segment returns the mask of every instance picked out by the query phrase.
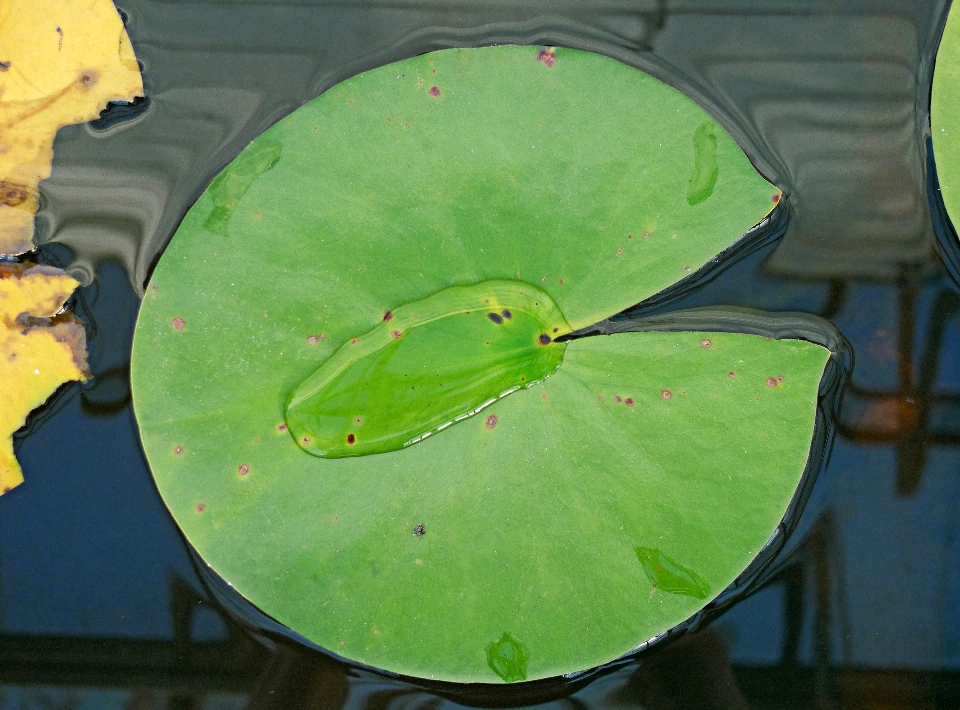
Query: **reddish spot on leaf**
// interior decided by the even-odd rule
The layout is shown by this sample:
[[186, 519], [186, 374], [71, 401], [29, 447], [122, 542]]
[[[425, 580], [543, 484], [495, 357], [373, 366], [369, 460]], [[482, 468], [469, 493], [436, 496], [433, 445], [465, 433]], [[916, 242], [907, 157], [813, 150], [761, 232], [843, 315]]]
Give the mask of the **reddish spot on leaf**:
[[398, 339], [401, 337], [402, 333], [398, 330], [391, 330], [391, 335], [393, 339]]
[[776, 378], [770, 377], [765, 381], [767, 386], [772, 388], [776, 387], [778, 383]]
[[440, 96], [440, 92], [439, 88], [435, 85], [430, 87], [429, 92], [429, 93], [432, 97], [436, 98]]
[[498, 422], [498, 416], [495, 414], [491, 414], [486, 417], [485, 422], [485, 427], [491, 430], [495, 428]]
[[672, 392], [668, 389], [663, 389], [661, 392], [661, 397], [665, 400], [670, 400], [674, 397], [673, 396]]
[[204, 512], [206, 508], [206, 504], [202, 503], [200, 503], [196, 505], [195, 509], [197, 513], [202, 513]]
[[248, 464], [241, 464], [238, 468], [238, 474], [245, 477], [249, 472], [250, 468]]
[[616, 403], [620, 403], [622, 402], [622, 398], [618, 395], [614, 397]]
[[346, 438], [346, 441], [348, 445], [354, 445], [356, 441], [356, 437], [353, 433], [349, 433]]
[[179, 317], [172, 318], [171, 325], [174, 330], [181, 331], [185, 326], [185, 322], [183, 318]]
[[383, 317], [383, 321], [386, 322], [392, 320], [393, 316], [392, 311], [388, 310], [384, 312]]
[[554, 50], [548, 47], [543, 47], [538, 53], [537, 60], [549, 68], [553, 67], [556, 60], [556, 56]]
[[634, 399], [629, 397], [624, 400], [624, 402], [628, 407], [632, 407], [635, 405], [635, 401], [633, 400]]
[[282, 423], [277, 426], [277, 431], [282, 432], [286, 431], [287, 427], [286, 423]]
[[779, 194], [775, 194], [771, 196], [771, 198], [772, 202], [777, 203], [780, 201], [780, 196]]

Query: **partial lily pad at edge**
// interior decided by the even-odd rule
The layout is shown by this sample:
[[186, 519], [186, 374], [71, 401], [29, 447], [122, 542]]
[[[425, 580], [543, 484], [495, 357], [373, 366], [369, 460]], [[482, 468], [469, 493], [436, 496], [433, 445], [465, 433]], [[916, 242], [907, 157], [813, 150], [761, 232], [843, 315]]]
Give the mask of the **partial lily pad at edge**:
[[950, 6], [937, 51], [930, 97], [930, 135], [926, 142], [927, 162], [927, 188], [939, 253], [955, 282], [960, 284], [960, 244], [954, 222], [960, 218], [960, 12]]

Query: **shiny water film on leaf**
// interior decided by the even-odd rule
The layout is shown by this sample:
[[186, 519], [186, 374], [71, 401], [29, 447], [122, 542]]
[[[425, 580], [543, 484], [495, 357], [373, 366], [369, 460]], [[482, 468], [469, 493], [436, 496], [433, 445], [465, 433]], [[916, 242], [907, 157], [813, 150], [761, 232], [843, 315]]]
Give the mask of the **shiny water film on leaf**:
[[368, 334], [351, 338], [288, 396], [285, 418], [295, 442], [311, 454], [333, 458], [391, 451], [414, 444], [478, 413], [499, 399], [538, 382], [558, 369], [565, 346], [554, 339], [569, 333], [569, 327], [549, 295], [527, 283], [496, 280], [465, 287], [451, 287], [425, 299], [384, 312], [383, 322]]
[[[781, 520], [807, 462], [826, 350], [809, 342], [724, 333], [627, 333], [557, 342], [555, 337], [596, 323], [665, 289], [715, 258], [767, 215], [781, 194], [758, 174], [721, 124], [676, 90], [610, 58], [574, 50], [502, 46], [430, 53], [364, 73], [339, 84], [267, 130], [236, 159], [186, 214], [147, 287], [136, 331], [131, 374], [142, 443], [163, 499], [194, 549], [237, 591], [279, 622], [345, 658], [398, 673], [461, 682], [516, 682], [573, 672], [608, 662], [696, 613], [749, 564]], [[662, 550], [660, 558], [639, 558], [637, 550]]]

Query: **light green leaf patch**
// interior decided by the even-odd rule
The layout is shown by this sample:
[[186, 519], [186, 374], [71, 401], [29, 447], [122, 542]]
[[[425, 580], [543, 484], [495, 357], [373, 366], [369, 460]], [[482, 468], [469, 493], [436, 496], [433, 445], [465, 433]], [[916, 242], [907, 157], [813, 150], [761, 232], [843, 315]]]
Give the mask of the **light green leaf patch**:
[[960, 18], [954, 7], [951, 7], [937, 53], [931, 96], [931, 137], [936, 155], [937, 175], [945, 207], [955, 223], [960, 212]]
[[[538, 62], [535, 48], [499, 47], [437, 52], [374, 70], [337, 86], [268, 130], [226, 172], [266, 164], [214, 230], [209, 216], [225, 206], [210, 187], [187, 215], [152, 277], [138, 321], [132, 367], [135, 403], [143, 444], [161, 494], [190, 543], [237, 591], [282, 623], [344, 657], [399, 673], [463, 682], [514, 682], [572, 672], [610, 661], [696, 612], [746, 568], [780, 521], [804, 469], [813, 430], [819, 381], [829, 352], [808, 342], [723, 333], [623, 333], [540, 346], [532, 337], [586, 327], [665, 288], [707, 262], [765, 216], [780, 193], [758, 176], [735, 143], [700, 107], [651, 77], [599, 55], [562, 49]], [[472, 393], [483, 377], [505, 373], [534, 380], [441, 430], [448, 404], [477, 409], [473, 398], [437, 395], [449, 372]], [[284, 407], [329, 389], [304, 411], [329, 432], [340, 452], [329, 458], [305, 453], [301, 424]], [[353, 456], [362, 431], [348, 429], [366, 416], [384, 418], [370, 430], [396, 437], [383, 453]], [[546, 294], [556, 314], [531, 315], [518, 290]], [[434, 389], [429, 397], [407, 396], [396, 383], [406, 376]], [[382, 412], [415, 410], [412, 430]], [[430, 325], [412, 325], [423, 303], [436, 308]], [[273, 145], [283, 146], [278, 160], [247, 159]], [[425, 426], [432, 434], [412, 443], [408, 434]], [[416, 334], [424, 340], [407, 351], [399, 343]], [[484, 295], [492, 282], [515, 291]], [[486, 333], [497, 355], [485, 361]]]

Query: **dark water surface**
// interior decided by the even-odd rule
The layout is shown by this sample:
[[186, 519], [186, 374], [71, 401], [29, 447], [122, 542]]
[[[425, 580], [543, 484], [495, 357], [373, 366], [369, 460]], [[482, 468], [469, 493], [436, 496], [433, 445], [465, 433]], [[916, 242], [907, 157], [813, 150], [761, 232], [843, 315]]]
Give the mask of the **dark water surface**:
[[[947, 0], [555, 0], [371, 0], [360, 3], [121, 0], [132, 42], [142, 63], [149, 101], [96, 123], [60, 131], [52, 177], [41, 185], [44, 205], [38, 219], [40, 258], [67, 266], [85, 282], [76, 309], [91, 326], [92, 382], [71, 387], [16, 439], [27, 482], [0, 500], [0, 708], [365, 708], [379, 710], [466, 705], [622, 708], [781, 707], [958, 708], [960, 698], [960, 297], [937, 256], [926, 188], [924, 143], [931, 64]], [[675, 307], [726, 305], [804, 311], [827, 317], [852, 344], [856, 364], [844, 397], [831, 458], [814, 486], [808, 505], [762, 587], [704, 628], [588, 681], [561, 681], [491, 689], [426, 689], [361, 671], [288, 642], [251, 636], [207, 595], [151, 480], [138, 443], [128, 384], [130, 339], [144, 280], [186, 210], [218, 171], [262, 130], [333, 84], [359, 71], [434, 49], [507, 42], [569, 46], [603, 52], [652, 72], [701, 101], [743, 145], [760, 170], [787, 193], [791, 221], [784, 237], [742, 261]]]

